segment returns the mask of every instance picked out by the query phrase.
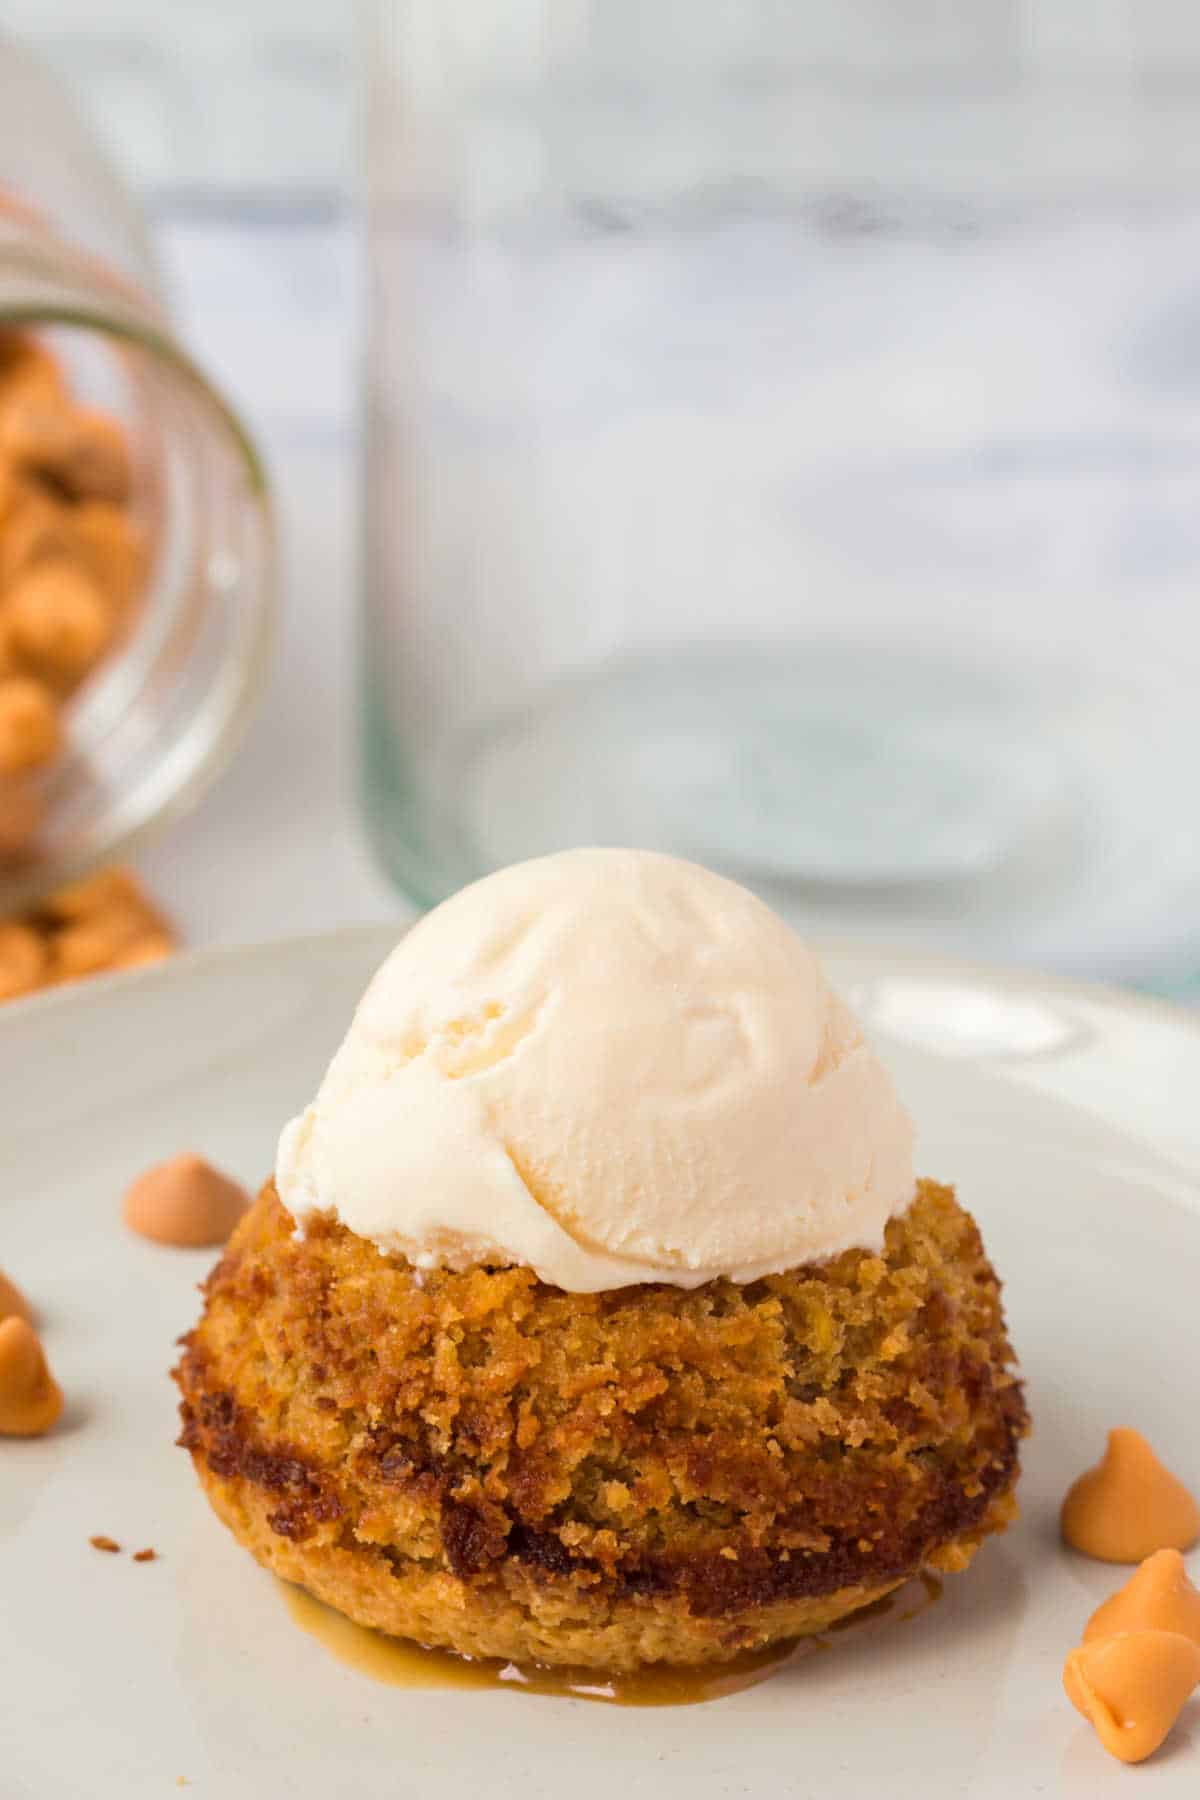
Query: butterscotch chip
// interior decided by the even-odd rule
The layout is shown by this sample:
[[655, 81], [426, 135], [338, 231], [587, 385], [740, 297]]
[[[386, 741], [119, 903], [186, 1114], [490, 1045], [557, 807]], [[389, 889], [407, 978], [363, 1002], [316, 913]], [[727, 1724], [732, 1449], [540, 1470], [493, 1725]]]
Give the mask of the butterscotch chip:
[[72, 521], [72, 540], [79, 562], [109, 599], [119, 610], [127, 607], [141, 586], [145, 571], [145, 553], [142, 539], [125, 510], [109, 502], [95, 500], [83, 502], [75, 508]]
[[146, 1547], [135, 1552], [132, 1560], [136, 1563], [144, 1563], [153, 1561], [158, 1559], [158, 1553], [151, 1547]]
[[1200, 1682], [1200, 1647], [1179, 1633], [1147, 1628], [1083, 1644], [1068, 1656], [1063, 1674], [1064, 1689], [1075, 1708], [1092, 1723], [1106, 1751], [1125, 1763], [1141, 1762], [1163, 1743], [1191, 1692]]
[[73, 412], [65, 457], [54, 472], [78, 500], [92, 499], [118, 503], [128, 502], [132, 487], [132, 465], [126, 434], [116, 420], [102, 413], [86, 409], [77, 409]]
[[33, 480], [13, 471], [12, 465], [0, 458], [0, 586], [8, 586], [24, 569], [41, 560], [60, 560], [77, 564], [119, 609], [126, 605], [142, 582], [145, 559], [143, 537], [124, 508], [109, 501], [91, 500], [72, 503], [55, 498]]
[[45, 800], [39, 790], [30, 782], [0, 775], [0, 863], [15, 861], [26, 853], [34, 841], [45, 817]]
[[145, 908], [141, 904], [109, 907], [64, 928], [54, 934], [52, 942], [52, 974], [57, 979], [70, 980], [116, 967], [118, 958], [146, 936], [150, 921]]
[[34, 1315], [29, 1303], [19, 1288], [0, 1271], [0, 1322], [11, 1317], [17, 1317], [32, 1325]]
[[[25, 918], [0, 923], [0, 1001], [41, 987], [115, 969], [128, 969], [160, 960], [173, 952], [176, 944], [168, 925], [127, 869], [109, 869], [58, 889]], [[7, 783], [0, 780], [0, 822]]]
[[0, 775], [6, 776], [24, 772], [46, 763], [56, 754], [61, 742], [59, 715], [53, 697], [44, 684], [30, 676], [19, 675], [0, 679]]
[[118, 1542], [106, 1534], [94, 1534], [89, 1539], [90, 1545], [97, 1550], [111, 1554], [120, 1553], [121, 1547]]
[[46, 981], [68, 981], [108, 970], [133, 967], [162, 959], [176, 947], [167, 923], [148, 899], [136, 879], [124, 868], [109, 868], [62, 887], [41, 902], [36, 919], [47, 953]]
[[142, 963], [153, 963], [176, 948], [170, 933], [137, 888], [129, 900], [115, 900], [69, 922], [63, 922], [52, 936], [52, 975], [61, 981], [75, 981], [80, 976], [93, 976], [106, 968], [133, 968]]
[[28, 567], [47, 558], [70, 558], [73, 552], [73, 532], [72, 509], [26, 479], [15, 480], [0, 535], [0, 586], [7, 587]]
[[72, 554], [73, 508], [49, 495], [40, 485], [23, 476], [10, 476], [6, 510], [0, 535], [0, 585], [8, 586], [24, 568], [46, 557], [68, 557]]
[[0, 922], [0, 1000], [12, 999], [36, 990], [46, 978], [49, 970], [49, 955], [43, 938], [29, 925], [11, 922]]
[[129, 1228], [153, 1241], [177, 1247], [214, 1247], [224, 1244], [250, 1203], [245, 1189], [196, 1154], [184, 1153], [144, 1172], [129, 1186], [124, 1199], [124, 1220]]
[[[11, 437], [22, 438], [25, 419], [55, 416], [70, 408], [67, 387], [57, 358], [30, 338], [23, 338], [0, 357], [0, 445], [7, 451]], [[12, 461], [21, 461], [14, 453]]]
[[90, 576], [74, 564], [60, 559], [40, 561], [20, 575], [9, 591], [2, 614], [13, 651], [33, 669], [54, 679], [76, 681], [99, 659], [113, 634], [112, 610]]
[[48, 479], [74, 499], [90, 498], [121, 502], [128, 499], [132, 483], [131, 465], [125, 433], [113, 418], [94, 410], [77, 407], [64, 400], [53, 402], [24, 398], [0, 412], [0, 445], [17, 463]]
[[23, 410], [33, 407], [50, 409], [67, 404], [67, 394], [61, 369], [56, 357], [30, 336], [22, 333], [6, 332], [0, 345], [0, 416], [13, 409]]
[[1144, 1561], [1123, 1587], [1093, 1613], [1084, 1630], [1083, 1642], [1142, 1629], [1157, 1629], [1175, 1632], [1187, 1637], [1200, 1648], [1200, 1593], [1189, 1579], [1180, 1551], [1168, 1548], [1158, 1551]]
[[126, 868], [109, 867], [58, 888], [42, 904], [42, 909], [52, 920], [70, 922], [86, 919], [113, 908], [144, 907], [149, 910], [138, 882]]
[[32, 1436], [44, 1434], [55, 1424], [62, 1412], [63, 1397], [49, 1370], [39, 1338], [30, 1324], [22, 1318], [12, 1316], [0, 1323], [0, 1436]]
[[1200, 1537], [1200, 1507], [1187, 1488], [1161, 1463], [1144, 1437], [1134, 1429], [1121, 1426], [1110, 1431], [1104, 1459], [1077, 1479], [1064, 1498], [1061, 1514], [1061, 1531], [1067, 1545], [1105, 1562], [1137, 1563], [1162, 1548], [1186, 1549]]

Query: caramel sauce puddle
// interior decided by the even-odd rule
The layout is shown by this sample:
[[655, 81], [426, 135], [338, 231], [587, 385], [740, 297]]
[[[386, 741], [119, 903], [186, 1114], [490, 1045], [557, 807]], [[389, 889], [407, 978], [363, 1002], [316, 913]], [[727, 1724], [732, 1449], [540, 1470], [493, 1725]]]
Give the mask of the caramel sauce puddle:
[[942, 1581], [927, 1572], [833, 1626], [829, 1632], [787, 1641], [758, 1651], [744, 1652], [724, 1664], [691, 1668], [658, 1664], [633, 1673], [605, 1674], [602, 1670], [474, 1659], [422, 1646], [359, 1626], [298, 1587], [280, 1582], [292, 1621], [326, 1648], [337, 1660], [384, 1684], [411, 1689], [498, 1689], [626, 1706], [658, 1707], [700, 1704], [740, 1692], [833, 1647], [831, 1638], [848, 1632], [865, 1633], [887, 1617], [891, 1624], [913, 1618], [933, 1605], [941, 1596]]

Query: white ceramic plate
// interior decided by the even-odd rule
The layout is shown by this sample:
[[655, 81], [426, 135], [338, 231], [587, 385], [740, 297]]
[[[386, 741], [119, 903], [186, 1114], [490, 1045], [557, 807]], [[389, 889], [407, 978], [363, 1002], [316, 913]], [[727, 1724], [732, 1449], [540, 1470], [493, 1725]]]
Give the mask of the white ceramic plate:
[[[278, 1585], [252, 1564], [208, 1511], [174, 1438], [173, 1339], [192, 1322], [208, 1254], [163, 1250], [129, 1237], [118, 1222], [122, 1187], [145, 1164], [196, 1147], [253, 1185], [269, 1167], [278, 1125], [308, 1097], [390, 935], [374, 930], [247, 951], [213, 952], [0, 1010], [0, 1261], [42, 1306], [46, 1347], [70, 1402], [62, 1428], [44, 1441], [0, 1440], [0, 1792], [6, 1800], [127, 1800], [175, 1794], [178, 1777], [217, 1800], [379, 1795], [641, 1797], [921, 1795], [924, 1800], [1194, 1796], [1200, 1791], [1200, 1704], [1195, 1699], [1166, 1749], [1136, 1772], [1110, 1762], [1060, 1693], [1062, 1657], [1120, 1573], [1067, 1554], [1057, 1545], [1056, 1511], [1067, 1482], [1099, 1453], [1107, 1425], [1137, 1423], [1192, 1485], [1200, 1488], [1200, 1029], [1180, 1013], [1099, 992], [923, 959], [830, 950], [827, 964], [882, 1044], [919, 1123], [922, 1169], [959, 1184], [1002, 1273], [1035, 1421], [1022, 1487], [1023, 1519], [919, 1618], [859, 1634], [755, 1689], [701, 1707], [646, 1711], [502, 1692], [399, 1691], [339, 1663], [291, 1622]], [[161, 1553], [153, 1564], [95, 1552], [87, 1540], [96, 1532]]]

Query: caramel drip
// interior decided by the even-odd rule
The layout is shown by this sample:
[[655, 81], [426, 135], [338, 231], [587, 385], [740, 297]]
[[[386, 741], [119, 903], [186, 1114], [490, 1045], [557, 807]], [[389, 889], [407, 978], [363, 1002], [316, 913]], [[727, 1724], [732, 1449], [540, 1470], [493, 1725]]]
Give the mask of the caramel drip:
[[[505, 1689], [514, 1692], [581, 1699], [615, 1705], [645, 1707], [692, 1705], [717, 1699], [750, 1688], [832, 1646], [825, 1635], [802, 1638], [741, 1654], [724, 1663], [689, 1667], [655, 1665], [633, 1672], [612, 1674], [591, 1668], [536, 1665], [469, 1658], [422, 1646], [361, 1627], [297, 1587], [282, 1584], [292, 1620], [342, 1662], [383, 1683], [404, 1688]], [[926, 1575], [834, 1625], [833, 1632], [864, 1629], [890, 1614], [903, 1621], [923, 1612], [941, 1597], [941, 1582], [934, 1576]]]

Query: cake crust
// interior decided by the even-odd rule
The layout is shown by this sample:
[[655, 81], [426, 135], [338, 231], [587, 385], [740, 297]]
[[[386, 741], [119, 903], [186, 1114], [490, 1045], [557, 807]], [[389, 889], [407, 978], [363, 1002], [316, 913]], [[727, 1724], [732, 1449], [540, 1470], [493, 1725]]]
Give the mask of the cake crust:
[[178, 1370], [185, 1445], [217, 1513], [258, 1560], [364, 1624], [468, 1654], [626, 1669], [649, 1661], [702, 1662], [824, 1628], [926, 1567], [963, 1568], [984, 1536], [1008, 1523], [1026, 1414], [1005, 1331], [997, 1283], [973, 1222], [948, 1188], [922, 1181], [911, 1208], [889, 1224], [882, 1256], [857, 1251], [743, 1286], [720, 1280], [690, 1292], [654, 1283], [595, 1295], [569, 1295], [516, 1268], [421, 1273], [322, 1217], [297, 1230], [269, 1181], [207, 1282], [204, 1317], [185, 1340]]

